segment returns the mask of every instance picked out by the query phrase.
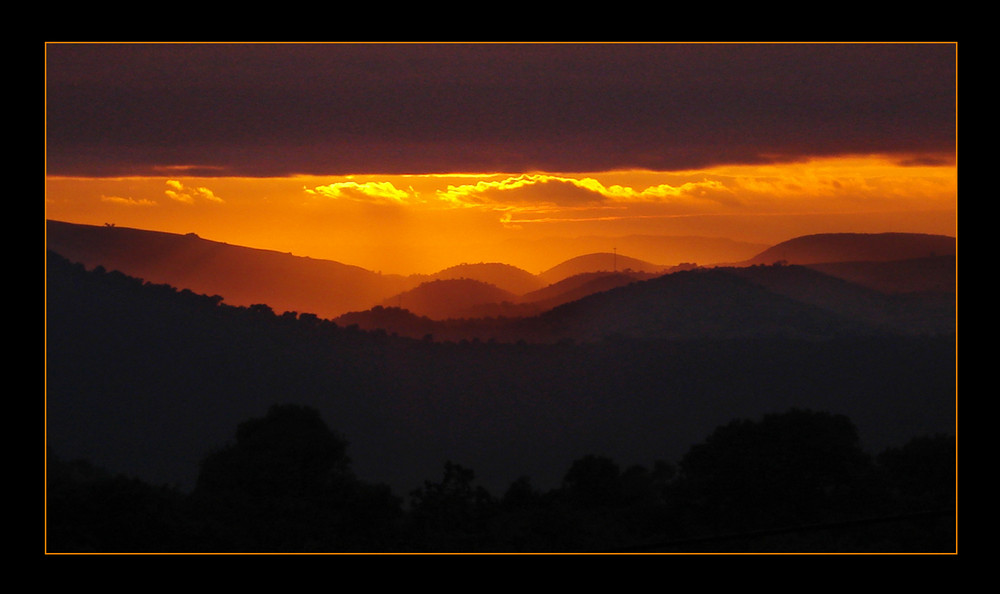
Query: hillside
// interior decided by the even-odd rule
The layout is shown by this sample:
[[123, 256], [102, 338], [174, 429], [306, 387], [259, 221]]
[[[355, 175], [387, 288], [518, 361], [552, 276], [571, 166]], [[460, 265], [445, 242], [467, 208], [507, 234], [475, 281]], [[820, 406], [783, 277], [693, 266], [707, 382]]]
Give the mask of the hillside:
[[725, 269], [703, 269], [673, 273], [590, 296], [558, 307], [540, 316], [546, 327], [559, 336], [593, 341], [610, 335], [650, 339], [739, 338], [769, 336], [792, 337], [829, 337], [873, 332], [863, 320], [845, 317], [829, 310], [770, 290]]
[[[536, 323], [536, 316], [559, 305], [596, 293], [626, 285], [649, 277], [645, 275], [607, 272], [581, 274], [519, 297], [467, 279], [461, 285], [459, 281], [429, 283], [402, 295], [386, 300], [384, 304], [364, 311], [350, 312], [334, 319], [336, 323], [347, 326], [354, 325], [366, 330], [380, 330], [406, 337], [419, 338], [430, 336], [437, 340], [452, 341], [476, 339], [491, 339], [512, 342], [520, 340], [534, 340], [551, 341], [553, 337], [545, 334]], [[441, 303], [446, 293], [463, 292], [450, 306]], [[472, 299], [470, 294], [476, 291], [481, 299]]]
[[876, 261], [830, 262], [807, 265], [820, 272], [889, 294], [922, 292], [955, 293], [957, 281], [957, 262], [954, 255], [938, 255], [938, 256], [889, 261]]
[[[948, 334], [955, 330], [955, 301], [953, 293], [886, 293], [802, 266], [763, 266], [707, 268], [656, 275], [595, 273], [577, 275], [521, 297], [519, 302], [485, 303], [491, 299], [508, 299], [513, 296], [483, 291], [480, 304], [473, 306], [466, 302], [448, 312], [438, 304], [436, 312], [429, 309], [443, 301], [444, 284], [436, 294], [430, 290], [441, 281], [423, 287], [422, 298], [432, 305], [414, 303], [416, 312], [406, 311], [406, 300], [363, 312], [356, 312], [337, 318], [336, 322], [418, 338], [430, 335], [437, 340], [481, 340], [551, 342], [567, 339], [592, 341], [614, 336], [647, 339], [720, 339], [769, 336], [823, 338], [852, 335], [897, 334], [901, 335]], [[465, 312], [479, 315], [451, 315]]]
[[[903, 293], [882, 290], [847, 280], [836, 274], [829, 274], [812, 266], [767, 266], [738, 267], [725, 269], [768, 290], [803, 303], [807, 303], [852, 320], [856, 320], [886, 331], [907, 334], [945, 334], [955, 330], [955, 301], [953, 292], [921, 292]], [[925, 267], [914, 267], [905, 278], [918, 278]], [[887, 267], [898, 263], [870, 263]]]
[[[52, 254], [48, 264], [46, 421], [48, 447], [65, 460], [84, 458], [113, 471], [190, 488], [201, 458], [229, 441], [238, 422], [264, 413], [274, 402], [314, 406], [350, 443], [349, 455], [361, 479], [389, 483], [403, 495], [439, 474], [444, 459], [467, 466], [496, 494], [525, 474], [540, 488], [559, 484], [570, 462], [588, 453], [601, 453], [624, 464], [672, 461], [722, 423], [795, 407], [848, 415], [857, 425], [864, 445], [874, 450], [954, 426], [954, 337], [845, 336], [810, 341], [778, 336], [716, 340], [698, 338], [681, 341], [622, 339], [589, 343], [493, 343], [486, 340], [448, 343], [404, 339], [381, 332], [365, 332], [309, 317], [276, 315], [265, 308], [236, 308], [204, 296], [138, 281], [118, 273], [86, 270]], [[733, 298], [746, 305], [771, 302], [765, 290], [733, 275], [713, 272], [672, 275], [603, 293], [565, 306], [598, 312], [598, 303], [614, 296], [619, 303], [674, 302], [659, 311], [685, 311], [712, 287], [720, 296], [694, 313], [701, 317]], [[751, 323], [780, 320], [774, 311]], [[639, 310], [623, 314], [635, 320]]]
[[[713, 290], [692, 297], [691, 309], [683, 310], [655, 296], [655, 283], [629, 289], [625, 286], [661, 275], [673, 277], [683, 266], [668, 268], [616, 253], [594, 253], [571, 258], [538, 275], [501, 263], [460, 264], [431, 275], [381, 275], [356, 266], [209, 241], [195, 236], [47, 221], [48, 248], [92, 268], [98, 265], [155, 283], [163, 283], [202, 294], [219, 296], [229, 305], [265, 304], [279, 313], [286, 311], [311, 313], [330, 320], [352, 311], [363, 329], [379, 320], [393, 323], [383, 328], [410, 336], [418, 331], [449, 339], [480, 338], [551, 340], [563, 331], [575, 338], [639, 331], [686, 337], [720, 330], [719, 320], [735, 314], [730, 307], [753, 294], [725, 298]], [[790, 240], [762, 252], [752, 261], [806, 261], [815, 273], [807, 278], [804, 268], [739, 265], [747, 269], [739, 274], [780, 297], [793, 299], [786, 311], [766, 297], [743, 305], [756, 309], [745, 333], [766, 334], [789, 324], [777, 321], [780, 315], [823, 326], [839, 327], [836, 321], [819, 322], [814, 313], [791, 314], [807, 305], [861, 324], [894, 332], [942, 332], [954, 327], [955, 258], [953, 237], [891, 233], [810, 235]], [[557, 326], [532, 321], [533, 316], [608, 291], [592, 318]], [[485, 318], [480, 322], [449, 323], [445, 329], [425, 330], [428, 324], [386, 315], [360, 315], [376, 306], [407, 309], [419, 319]], [[644, 291], [654, 293], [632, 304], [624, 295], [641, 295]], [[931, 253], [939, 255], [901, 260], [901, 256]], [[720, 309], [712, 315], [704, 307], [713, 303]], [[519, 321], [486, 318], [524, 318]]]
[[534, 304], [540, 312], [562, 304], [579, 299], [591, 294], [608, 290], [653, 277], [656, 273], [618, 272], [603, 271], [581, 273], [563, 279], [538, 290], [522, 295], [521, 302]]
[[594, 272], [606, 272], [627, 271], [651, 273], [656, 273], [666, 271], [667, 267], [654, 264], [630, 257], [614, 253], [593, 253], [574, 257], [540, 273], [538, 276], [546, 285], [555, 283], [575, 275]]
[[782, 242], [741, 263], [741, 265], [772, 264], [779, 262], [804, 265], [833, 262], [875, 261], [879, 262], [929, 257], [941, 255], [954, 255], [956, 251], [956, 238], [947, 236], [909, 233], [885, 233], [871, 234], [849, 233], [833, 233], [802, 236]]
[[828, 339], [846, 336], [902, 335], [946, 335], [955, 331], [954, 295], [933, 293], [887, 294], [805, 267], [783, 265], [700, 269], [672, 273], [645, 279], [614, 273], [580, 275], [523, 297], [520, 304], [480, 305], [475, 308], [481, 316], [429, 315], [427, 311], [412, 312], [394, 306], [353, 313], [337, 318], [337, 322], [417, 338], [429, 337], [445, 341], [474, 340], [520, 341], [550, 343], [568, 339], [591, 342], [613, 337], [634, 339], [707, 340], [773, 337], [812, 339]]
[[[155, 283], [163, 283], [203, 294], [220, 296], [231, 305], [266, 304], [277, 312], [290, 311], [312, 313], [329, 320], [349, 312], [363, 311], [375, 306], [402, 307], [435, 318], [479, 316], [528, 316], [592, 292], [613, 287], [615, 283], [607, 280], [559, 297], [565, 286], [552, 287], [545, 295], [536, 292], [571, 276], [599, 271], [659, 272], [663, 268], [624, 255], [592, 254], [573, 258], [538, 276], [504, 263], [459, 264], [430, 275], [383, 275], [352, 265], [202, 239], [194, 234], [183, 235], [119, 227], [83, 225], [47, 220], [46, 233], [47, 248], [90, 268], [100, 266]], [[436, 284], [431, 281], [475, 281]], [[531, 293], [525, 300], [518, 297]]]
[[265, 250], [230, 245], [200, 238], [193, 234], [182, 235], [117, 227], [103, 227], [47, 221], [46, 232], [47, 248], [69, 259], [92, 268], [98, 265], [155, 283], [164, 283], [203, 294], [220, 296], [228, 303], [234, 305], [266, 304], [278, 312], [289, 311], [314, 313], [321, 317], [331, 318], [347, 311], [367, 308], [411, 286], [405, 277], [379, 274], [356, 266]]
[[540, 278], [529, 272], [511, 265], [502, 263], [479, 263], [475, 264], [463, 263], [445, 269], [431, 275], [414, 275], [410, 278], [424, 282], [435, 280], [471, 279], [495, 286], [505, 291], [517, 295], [521, 295], [541, 288], [545, 285]]
[[453, 318], [482, 317], [488, 315], [496, 315], [496, 309], [505, 303], [512, 304], [518, 299], [516, 295], [490, 284], [473, 279], [461, 278], [425, 282], [410, 290], [384, 300], [381, 305], [385, 307], [399, 307], [410, 311], [417, 315], [439, 320]]
[[558, 237], [539, 239], [525, 239], [509, 240], [498, 246], [497, 252], [513, 262], [525, 260], [536, 261], [539, 254], [546, 254], [554, 265], [582, 254], [603, 253], [616, 248], [619, 254], [627, 254], [642, 261], [660, 263], [671, 266], [689, 263], [708, 265], [719, 263], [744, 261], [770, 246], [717, 237], [660, 235], [637, 235]]

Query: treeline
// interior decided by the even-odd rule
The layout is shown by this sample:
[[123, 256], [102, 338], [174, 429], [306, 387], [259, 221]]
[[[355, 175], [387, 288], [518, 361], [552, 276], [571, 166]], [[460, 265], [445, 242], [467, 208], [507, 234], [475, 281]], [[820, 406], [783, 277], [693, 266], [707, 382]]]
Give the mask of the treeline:
[[718, 428], [676, 462], [622, 467], [609, 457], [593, 454], [573, 461], [558, 488], [540, 490], [524, 475], [501, 493], [492, 493], [478, 482], [474, 469], [446, 460], [441, 474], [401, 497], [385, 485], [365, 483], [354, 476], [345, 439], [327, 426], [316, 409], [295, 405], [274, 405], [265, 416], [239, 423], [233, 440], [203, 457], [195, 490], [189, 493], [106, 472], [84, 461], [68, 461], [51, 454], [48, 459], [46, 548], [49, 553], [334, 553], [339, 552], [438, 553], [819, 552], [879, 553], [955, 552], [955, 440], [949, 435], [925, 436], [872, 457], [861, 449], [854, 425], [842, 415], [796, 409], [755, 420], [735, 420]]
[[[246, 307], [101, 269], [89, 271], [50, 252], [47, 267], [46, 420], [51, 453], [47, 477], [47, 551], [60, 551], [463, 551], [760, 550], [953, 551], [954, 444], [952, 438], [930, 437], [895, 451], [885, 448], [913, 437], [954, 429], [954, 336], [866, 337], [827, 340], [650, 341], [612, 335], [599, 342], [546, 344], [423, 340], [336, 324], [308, 313], [277, 313], [265, 305]], [[730, 418], [760, 419], [764, 412], [795, 409], [837, 413], [790, 413], [790, 426], [835, 425], [814, 455], [831, 446], [841, 453], [815, 477], [802, 443], [764, 437], [779, 429], [770, 423], [738, 421], [715, 433], [736, 433], [725, 452], [753, 452], [747, 441], [760, 440], [758, 459], [778, 465], [728, 479], [724, 468], [748, 472], [752, 464], [723, 456], [717, 464], [690, 446]], [[313, 437], [288, 452], [263, 436], [280, 433], [271, 415], [259, 417], [273, 403], [294, 427], [287, 435]], [[780, 468], [796, 475], [813, 488], [789, 503]], [[857, 431], [865, 435], [865, 451], [886, 451], [875, 458], [858, 452]], [[657, 458], [677, 462], [636, 465], [633, 461]], [[727, 534], [756, 535], [749, 540], [721, 540]], [[351, 438], [329, 433], [320, 417]], [[726, 442], [713, 433], [704, 444]], [[847, 417], [859, 430], [842, 427]], [[234, 442], [222, 445], [237, 426]]]

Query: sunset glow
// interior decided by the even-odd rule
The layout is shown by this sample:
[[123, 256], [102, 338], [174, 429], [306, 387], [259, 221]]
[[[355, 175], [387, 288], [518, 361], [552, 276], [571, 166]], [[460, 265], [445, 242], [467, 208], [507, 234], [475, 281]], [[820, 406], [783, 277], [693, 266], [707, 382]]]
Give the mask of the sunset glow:
[[[47, 186], [47, 218], [96, 225], [106, 224], [179, 233], [195, 233], [207, 239], [344, 262], [387, 272], [430, 272], [462, 262], [507, 261], [503, 246], [511, 241], [586, 236], [606, 239], [602, 251], [614, 248], [614, 238], [632, 234], [724, 236], [769, 245], [802, 234], [833, 231], [897, 231], [954, 234], [957, 211], [957, 172], [954, 164], [910, 165], [879, 156], [857, 156], [765, 165], [736, 165], [677, 172], [628, 171], [579, 174], [536, 173], [510, 174], [299, 176], [269, 178], [197, 177], [49, 178]], [[525, 253], [514, 264], [535, 272], [557, 263], [557, 254], [538, 253], [534, 258]]]
[[[720, 237], [764, 246], [814, 232], [919, 232], [955, 235], [957, 218], [954, 45], [932, 44], [332, 44], [52, 44], [47, 46], [46, 218], [71, 222], [197, 234], [203, 238], [395, 272], [429, 272], [463, 262], [502, 261], [536, 272], [582, 250], [612, 251], [618, 238], [635, 235]], [[661, 264], [674, 264], [671, 254], [631, 254]], [[555, 248], [554, 237], [575, 239], [574, 247]]]
[[54, 554], [621, 553], [941, 553], [958, 544], [949, 524], [956, 500], [958, 237], [957, 42], [895, 42], [45, 42], [45, 380], [46, 550]]

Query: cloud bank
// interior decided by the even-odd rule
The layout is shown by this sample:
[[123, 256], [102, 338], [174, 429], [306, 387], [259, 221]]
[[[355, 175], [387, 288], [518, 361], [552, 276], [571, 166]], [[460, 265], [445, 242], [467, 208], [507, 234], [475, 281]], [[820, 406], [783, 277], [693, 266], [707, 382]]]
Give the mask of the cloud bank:
[[679, 170], [733, 163], [762, 163], [845, 154], [896, 154], [915, 160], [950, 158], [955, 152], [955, 44], [58, 44], [46, 45], [47, 164], [50, 175], [152, 175], [175, 168], [210, 176], [256, 176], [489, 172], [584, 172], [622, 169]]

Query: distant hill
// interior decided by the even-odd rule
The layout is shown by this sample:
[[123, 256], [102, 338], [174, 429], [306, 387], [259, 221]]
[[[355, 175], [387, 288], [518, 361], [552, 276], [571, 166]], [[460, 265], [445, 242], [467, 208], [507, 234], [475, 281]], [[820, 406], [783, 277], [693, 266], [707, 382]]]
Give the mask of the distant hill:
[[[539, 277], [527, 271], [508, 264], [500, 263], [480, 263], [476, 264], [463, 263], [448, 268], [427, 276], [426, 280], [438, 280], [471, 279], [493, 285], [505, 291], [519, 295], [542, 288], [545, 284]], [[423, 275], [413, 275], [413, 278], [423, 278]]]
[[[376, 307], [408, 310], [418, 322], [382, 312], [357, 318], [362, 329], [384, 321], [389, 332], [407, 327], [406, 335], [464, 338], [468, 337], [551, 340], [566, 337], [587, 339], [609, 335], [680, 336], [743, 334], [851, 332], [862, 326], [902, 332], [940, 332], [954, 327], [955, 238], [916, 234], [831, 234], [803, 236], [766, 249], [752, 260], [719, 271], [736, 277], [723, 282], [708, 274], [683, 275], [673, 269], [615, 253], [593, 253], [572, 258], [536, 276], [503, 263], [460, 264], [431, 275], [381, 275], [356, 266], [205, 240], [193, 234], [185, 235], [47, 221], [48, 248], [73, 261], [204, 294], [221, 296], [230, 305], [266, 304], [278, 313], [291, 310], [333, 320], [351, 311], [359, 315]], [[460, 318], [484, 318], [480, 323], [449, 323], [447, 332], [426, 322]], [[763, 266], [758, 263], [773, 260], [791, 263], [804, 261], [812, 270], [796, 266]], [[522, 320], [489, 321], [485, 318], [518, 318]], [[733, 284], [749, 280], [749, 287]]]
[[[844, 279], [807, 266], [784, 265], [776, 266], [757, 266], [720, 269], [729, 271], [777, 294], [794, 299], [799, 302], [814, 305], [848, 319], [862, 322], [881, 329], [904, 334], [943, 333], [954, 331], [955, 324], [954, 307], [954, 294], [946, 292], [917, 292], [906, 294], [882, 290]], [[872, 263], [888, 267], [896, 263]]]
[[789, 337], [828, 337], [876, 332], [865, 321], [844, 316], [824, 308], [779, 293], [726, 269], [704, 269], [673, 273], [590, 296], [552, 309], [539, 317], [553, 335], [580, 340], [596, 340], [615, 335], [648, 339], [739, 338], [770, 336]]
[[651, 273], [662, 272], [666, 271], [668, 267], [655, 264], [634, 258], [609, 252], [610, 253], [591, 253], [572, 258], [542, 272], [538, 276], [546, 285], [555, 283], [575, 275], [594, 272], [605, 272], [628, 271]]
[[521, 302], [525, 304], [532, 304], [540, 312], [587, 296], [596, 293], [605, 291], [650, 278], [658, 273], [622, 272], [599, 271], [582, 273], [565, 278], [546, 287], [521, 296]]
[[[698, 332], [691, 341], [616, 339], [596, 344], [558, 340], [548, 344], [411, 340], [380, 332], [368, 332], [308, 316], [275, 315], [265, 308], [235, 308], [208, 297], [141, 282], [118, 273], [88, 271], [50, 253], [46, 273], [46, 446], [63, 460], [83, 459], [151, 482], [192, 487], [202, 457], [232, 440], [234, 427], [278, 402], [315, 406], [330, 425], [349, 441], [352, 467], [364, 481], [388, 482], [401, 497], [440, 475], [442, 460], [458, 460], [498, 496], [518, 477], [529, 476], [533, 486], [559, 485], [572, 461], [589, 452], [607, 455], [624, 466], [656, 460], [674, 461], [719, 424], [794, 407], [845, 414], [855, 421], [865, 446], [875, 451], [921, 434], [954, 430], [954, 338], [947, 336], [853, 336], [821, 340], [778, 339], [774, 334], [743, 340], [712, 340], [718, 336], [783, 325], [808, 331], [824, 318], [807, 308], [723, 269], [672, 274], [593, 295], [555, 310], [570, 330], [584, 330], [587, 319], [643, 334], [655, 318], [652, 335], [669, 336], [676, 330]], [[413, 317], [409, 313], [383, 309], [381, 315]], [[832, 329], [847, 334], [839, 319]]]
[[[464, 303], [450, 311], [431, 311], [431, 305], [415, 304], [416, 314], [394, 308], [407, 306], [405, 300], [338, 318], [337, 322], [418, 338], [430, 335], [439, 340], [488, 339], [507, 341], [551, 342], [568, 338], [589, 341], [615, 336], [636, 338], [705, 339], [758, 337], [765, 336], [824, 338], [849, 335], [898, 334], [904, 335], [945, 334], [955, 331], [954, 293], [942, 292], [887, 293], [803, 266], [789, 265], [722, 267], [673, 272], [661, 275], [633, 273], [587, 273], [574, 276], [512, 301], [486, 303], [488, 299], [511, 299], [509, 294], [481, 291], [479, 304]], [[423, 289], [430, 304], [441, 303], [446, 285], [437, 286], [437, 296], [430, 296], [433, 282]], [[507, 319], [472, 319], [494, 316]]]
[[504, 262], [538, 261], [539, 254], [545, 254], [554, 265], [582, 254], [607, 252], [616, 247], [619, 254], [627, 254], [640, 260], [674, 266], [684, 263], [695, 263], [702, 265], [742, 261], [747, 259], [767, 248], [768, 244], [752, 243], [717, 237], [660, 235], [625, 235], [612, 237], [602, 236], [558, 237], [549, 238], [509, 240], [498, 246], [498, 252], [504, 255]]
[[[431, 334], [437, 340], [489, 339], [512, 341], [522, 339], [548, 339], [552, 337], [540, 335], [534, 317], [555, 307], [595, 293], [605, 291], [649, 278], [647, 274], [631, 273], [594, 272], [577, 275], [544, 288], [519, 296], [467, 279], [457, 279], [450, 281], [434, 281], [392, 298], [369, 310], [347, 313], [333, 320], [340, 325], [356, 325], [365, 330], [379, 329], [402, 336], [421, 338]], [[452, 301], [451, 306], [442, 302], [449, 297]]]
[[490, 284], [476, 280], [464, 278], [458, 279], [437, 280], [423, 283], [415, 288], [384, 300], [381, 305], [385, 307], [398, 307], [409, 311], [417, 315], [439, 320], [451, 318], [481, 317], [487, 315], [497, 315], [496, 306], [505, 303], [513, 304], [518, 299], [516, 295]]
[[929, 292], [955, 293], [956, 289], [957, 262], [954, 254], [922, 258], [877, 262], [833, 262], [810, 264], [809, 267], [821, 272], [890, 294], [897, 293]]
[[407, 310], [396, 307], [384, 307], [380, 305], [364, 311], [352, 312], [344, 314], [333, 320], [336, 324], [347, 327], [355, 325], [362, 330], [381, 330], [404, 337], [419, 338], [429, 335], [433, 336], [440, 331], [440, 323], [425, 316], [419, 316]]
[[833, 262], [878, 261], [902, 260], [956, 254], [956, 239], [950, 236], [908, 233], [885, 233], [871, 234], [849, 233], [832, 233], [801, 236], [778, 244], [741, 263], [742, 265], [771, 264], [778, 262], [804, 265]]
[[947, 293], [923, 293], [901, 294], [887, 293], [803, 266], [789, 265], [726, 267], [676, 272], [587, 297], [542, 315], [556, 321], [555, 331], [576, 338], [615, 334], [647, 338], [720, 338], [774, 336], [825, 338], [848, 335], [891, 334], [913, 335], [950, 333], [955, 330], [954, 295]]
[[204, 239], [193, 234], [183, 235], [118, 227], [104, 227], [47, 221], [46, 238], [48, 249], [91, 268], [98, 265], [155, 283], [161, 283], [209, 295], [218, 295], [231, 305], [267, 304], [277, 312], [292, 311], [312, 313], [325, 318], [332, 318], [348, 311], [368, 308], [412, 285], [405, 277], [379, 274], [362, 268], [333, 261], [301, 257], [281, 252], [243, 247]]
[[[346, 313], [366, 310], [375, 306], [402, 307], [422, 316], [434, 318], [481, 316], [528, 316], [593, 292], [605, 290], [627, 280], [625, 276], [596, 280], [588, 287], [578, 287], [560, 297], [569, 286], [552, 287], [547, 294], [534, 294], [549, 285], [577, 275], [600, 272], [605, 275], [628, 270], [630, 274], [660, 273], [666, 268], [623, 255], [591, 254], [573, 258], [538, 276], [504, 263], [459, 264], [430, 275], [383, 275], [356, 266], [273, 251], [239, 246], [203, 239], [192, 233], [185, 235], [119, 227], [97, 226], [47, 221], [47, 248], [89, 268], [100, 266], [155, 283], [161, 283], [209, 295], [219, 295], [230, 305], [266, 304], [278, 312], [291, 311], [311, 313], [330, 320]], [[417, 291], [415, 287], [435, 281], [464, 281], [424, 287]], [[533, 294], [524, 300], [519, 296]]]

